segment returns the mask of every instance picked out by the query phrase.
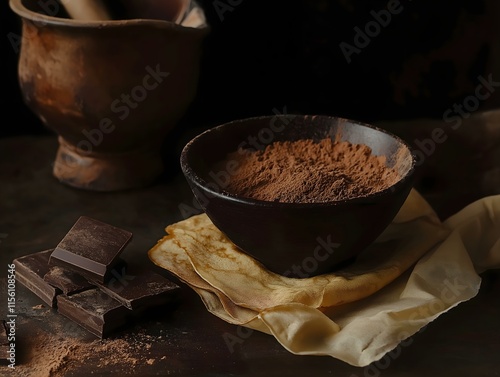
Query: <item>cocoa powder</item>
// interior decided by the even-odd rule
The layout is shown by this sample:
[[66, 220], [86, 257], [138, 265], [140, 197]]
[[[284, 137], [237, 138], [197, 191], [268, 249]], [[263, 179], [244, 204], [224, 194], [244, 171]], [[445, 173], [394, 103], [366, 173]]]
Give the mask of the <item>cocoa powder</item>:
[[336, 142], [328, 137], [318, 142], [307, 139], [297, 141], [275, 142], [269, 145], [263, 150], [239, 150], [229, 155], [228, 160], [238, 161], [238, 168], [232, 176], [226, 188], [227, 192], [258, 200], [296, 203], [313, 203], [337, 201], [366, 196], [385, 189], [397, 182], [400, 178], [397, 172], [386, 167], [385, 156], [374, 156], [369, 146], [344, 142]]
[[[83, 371], [100, 375], [108, 375], [111, 370], [118, 375], [142, 375], [138, 370], [144, 370], [144, 365], [152, 365], [158, 361], [165, 360], [168, 356], [156, 357], [151, 350], [153, 344], [169, 344], [170, 340], [164, 335], [148, 335], [145, 329], [138, 327], [129, 333], [125, 333], [115, 338], [90, 340], [93, 339], [85, 336], [75, 336], [63, 328], [57, 328], [50, 332], [43, 330], [38, 330], [30, 335], [26, 340], [25, 348], [27, 352], [24, 362], [17, 365], [15, 369], [17, 377], [61, 377], [74, 374], [81, 376]], [[46, 315], [53, 315], [52, 311], [48, 308]]]

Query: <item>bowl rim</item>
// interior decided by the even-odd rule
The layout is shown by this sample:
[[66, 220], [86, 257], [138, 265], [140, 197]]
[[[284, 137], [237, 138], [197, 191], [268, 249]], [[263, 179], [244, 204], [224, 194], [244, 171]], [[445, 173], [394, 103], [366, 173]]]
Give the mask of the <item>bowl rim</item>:
[[11, 10], [24, 20], [28, 20], [32, 22], [41, 24], [43, 26], [47, 25], [77, 28], [92, 28], [105, 29], [118, 28], [128, 26], [141, 26], [146, 25], [150, 27], [156, 27], [162, 29], [181, 30], [189, 33], [207, 35], [212, 28], [206, 23], [198, 27], [189, 27], [178, 24], [172, 21], [157, 19], [134, 18], [119, 20], [89, 20], [85, 21], [68, 18], [62, 18], [35, 12], [29, 9], [24, 5], [23, 0], [9, 0], [9, 6]]
[[268, 201], [245, 197], [230, 193], [223, 190], [217, 191], [207, 186], [207, 181], [200, 177], [190, 165], [188, 161], [188, 155], [192, 146], [209, 133], [219, 132], [228, 127], [234, 127], [235, 124], [242, 124], [255, 121], [270, 120], [277, 115], [267, 115], [242, 118], [223, 123], [207, 129], [195, 136], [185, 144], [180, 155], [180, 161], [181, 169], [188, 182], [194, 183], [200, 189], [207, 192], [210, 196], [221, 198], [226, 201], [253, 206], [279, 208], [295, 208], [299, 209], [325, 207], [334, 207], [345, 206], [355, 204], [371, 204], [374, 199], [386, 196], [390, 193], [397, 191], [413, 179], [416, 166], [416, 156], [409, 143], [398, 136], [389, 131], [368, 123], [351, 119], [329, 115], [279, 114], [280, 119], [288, 117], [293, 118], [300, 117], [304, 119], [311, 118], [331, 119], [337, 121], [342, 121], [369, 128], [384, 133], [397, 141], [408, 149], [411, 159], [411, 164], [406, 174], [394, 184], [385, 189], [365, 196], [348, 199], [324, 202], [288, 202]]

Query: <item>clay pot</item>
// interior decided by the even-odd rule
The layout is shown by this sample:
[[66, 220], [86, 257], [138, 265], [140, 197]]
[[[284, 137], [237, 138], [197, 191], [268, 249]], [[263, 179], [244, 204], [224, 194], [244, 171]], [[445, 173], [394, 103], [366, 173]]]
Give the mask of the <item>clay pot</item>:
[[196, 94], [203, 41], [209, 29], [205, 23], [198, 27], [185, 27], [170, 21], [140, 18], [105, 21], [79, 21], [61, 16], [58, 2], [41, 2], [34, 0], [10, 0], [11, 9], [21, 17], [23, 38], [18, 67], [20, 87], [27, 106], [36, 113], [44, 124], [59, 135], [59, 147], [52, 172], [61, 182], [79, 188], [101, 191], [112, 191], [145, 186], [155, 181], [164, 170], [160, 153], [162, 142], [186, 111]]

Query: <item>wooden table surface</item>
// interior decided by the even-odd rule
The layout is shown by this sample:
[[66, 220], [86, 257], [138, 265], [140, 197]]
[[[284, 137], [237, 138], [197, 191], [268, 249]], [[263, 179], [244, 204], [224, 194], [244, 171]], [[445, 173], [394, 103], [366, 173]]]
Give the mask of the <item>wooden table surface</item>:
[[[198, 296], [181, 283], [181, 299], [176, 307], [163, 309], [117, 333], [108, 339], [100, 341], [42, 303], [40, 299], [18, 283], [16, 290], [16, 370], [0, 365], [0, 376], [98, 376], [121, 375], [158, 376], [321, 376], [325, 375], [346, 376], [500, 376], [500, 271], [489, 271], [482, 275], [483, 281], [479, 295], [440, 317], [406, 342], [392, 356], [364, 368], [354, 367], [329, 357], [292, 355], [271, 336], [230, 325], [207, 312]], [[176, 168], [153, 186], [143, 189], [117, 193], [99, 193], [83, 191], [62, 185], [51, 176], [51, 167], [57, 144], [55, 137], [27, 137], [0, 139], [0, 278], [0, 316], [5, 318], [7, 310], [7, 265], [16, 257], [54, 247], [80, 215], [87, 215], [131, 231], [135, 236], [122, 255], [131, 263], [147, 266], [169, 277], [166, 271], [158, 269], [148, 259], [147, 252], [164, 234], [164, 227], [182, 218], [178, 204], [192, 205], [192, 196], [180, 171]], [[441, 200], [452, 188], [428, 195], [434, 204], [443, 203], [443, 211], [451, 211], [471, 200], [470, 191], [461, 203], [455, 195], [453, 208]]]

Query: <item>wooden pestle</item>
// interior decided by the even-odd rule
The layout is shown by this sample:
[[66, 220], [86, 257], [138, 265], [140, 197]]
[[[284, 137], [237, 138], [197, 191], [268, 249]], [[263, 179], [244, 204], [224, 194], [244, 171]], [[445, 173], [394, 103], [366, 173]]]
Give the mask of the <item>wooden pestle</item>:
[[110, 20], [111, 16], [101, 0], [60, 0], [70, 17], [77, 20], [88, 21], [93, 21], [97, 20], [101, 21]]

